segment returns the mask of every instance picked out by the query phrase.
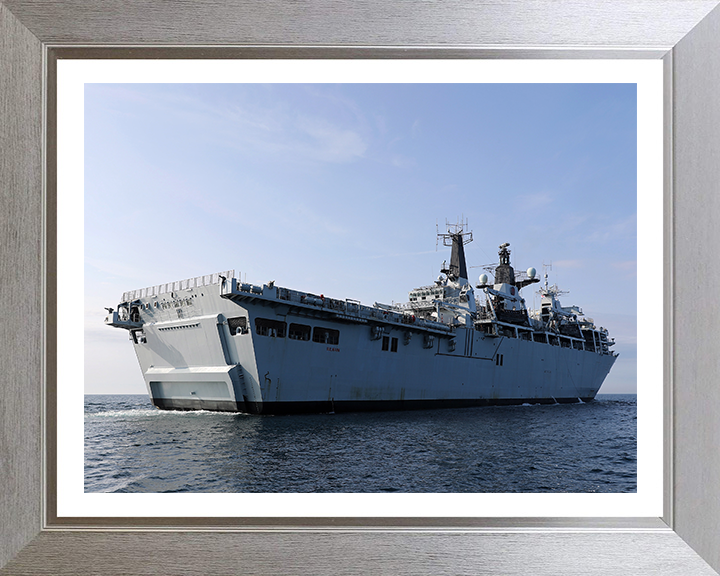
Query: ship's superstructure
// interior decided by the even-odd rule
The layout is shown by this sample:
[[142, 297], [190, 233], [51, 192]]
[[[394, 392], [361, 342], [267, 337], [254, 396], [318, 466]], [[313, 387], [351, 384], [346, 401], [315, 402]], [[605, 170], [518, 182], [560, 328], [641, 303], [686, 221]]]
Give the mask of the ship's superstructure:
[[277, 286], [272, 281], [261, 286], [243, 282], [230, 271], [124, 293], [117, 310], [110, 309], [105, 324], [128, 330], [152, 401], [157, 408], [191, 410], [198, 409], [260, 413], [316, 412], [431, 408], [505, 404], [589, 401], [593, 399], [617, 357], [610, 349], [614, 342], [575, 306], [561, 307], [558, 298], [562, 291], [546, 282], [540, 290], [541, 309], [529, 312], [519, 290], [539, 281], [533, 268], [517, 274], [511, 266], [509, 244], [499, 246], [499, 262], [487, 271], [495, 274], [492, 284], [484, 273], [475, 287], [469, 282], [464, 247], [473, 238], [459, 223], [438, 236], [451, 248], [450, 265], [445, 262], [435, 283], [411, 290], [407, 304], [366, 306], [353, 299], [341, 300]]

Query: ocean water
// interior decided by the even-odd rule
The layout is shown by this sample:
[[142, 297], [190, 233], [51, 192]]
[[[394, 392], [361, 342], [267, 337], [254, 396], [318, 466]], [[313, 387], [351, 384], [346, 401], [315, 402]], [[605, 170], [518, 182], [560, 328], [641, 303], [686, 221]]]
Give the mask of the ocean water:
[[600, 395], [592, 403], [510, 406], [396, 412], [266, 416], [205, 412], [157, 411], [145, 395], [85, 395], [85, 492], [268, 492], [275, 493], [330, 492], [347, 493], [394, 492], [437, 493], [548, 492], [613, 493], [637, 491], [636, 395]]

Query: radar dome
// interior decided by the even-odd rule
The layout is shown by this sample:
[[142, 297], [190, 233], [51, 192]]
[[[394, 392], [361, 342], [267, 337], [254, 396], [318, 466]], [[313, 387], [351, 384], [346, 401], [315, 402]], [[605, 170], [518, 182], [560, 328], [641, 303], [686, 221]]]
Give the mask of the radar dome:
[[482, 274], [481, 276], [480, 274], [479, 280], [480, 284], [485, 285], [483, 284], [487, 284], [488, 280], [488, 278], [487, 274]]
[[530, 279], [534, 279], [536, 275], [536, 269], [532, 267], [531, 267], [527, 269], [527, 274]]

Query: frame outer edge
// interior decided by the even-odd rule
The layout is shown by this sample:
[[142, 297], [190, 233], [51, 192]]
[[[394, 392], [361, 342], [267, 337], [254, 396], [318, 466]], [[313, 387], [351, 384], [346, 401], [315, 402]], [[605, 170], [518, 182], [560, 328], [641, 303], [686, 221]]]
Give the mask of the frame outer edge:
[[720, 227], [717, 220], [720, 209], [720, 97], [720, 8], [716, 8], [673, 49], [674, 183], [674, 263], [677, 281], [674, 294], [674, 372], [676, 377], [674, 395], [674, 530], [716, 570], [720, 570], [720, 423], [719, 347], [720, 308], [715, 300], [720, 282], [717, 249], [720, 244]]
[[657, 533], [571, 533], [460, 533], [429, 531], [421, 533], [376, 531], [360, 534], [354, 532], [266, 533], [219, 533], [177, 532], [147, 533], [48, 531], [29, 544], [0, 575], [26, 576], [77, 576], [87, 574], [187, 575], [208, 574], [242, 574], [271, 575], [290, 574], [328, 576], [339, 574], [449, 575], [464, 574], [520, 576], [531, 574], [538, 576], [609, 576], [623, 574], [637, 576], [717, 576], [715, 572], [672, 531]]
[[[42, 352], [39, 339], [33, 336], [42, 333], [41, 302], [42, 269], [40, 263], [42, 251], [41, 195], [33, 192], [42, 188], [42, 145], [41, 126], [42, 44], [8, 10], [0, 0], [0, 80], [0, 141], [3, 153], [0, 157], [0, 196], [4, 205], [0, 217], [0, 269], [10, 281], [1, 283], [0, 313], [10, 328], [0, 327], [0, 335], [9, 337], [1, 351], [3, 397], [0, 406], [0, 456], [10, 464], [3, 463], [2, 479], [6, 486], [0, 497], [0, 561], [0, 567], [39, 532], [41, 524], [40, 434], [41, 400], [39, 386], [32, 387], [41, 380]], [[690, 525], [686, 539], [693, 546], [703, 538], [702, 530], [710, 529], [696, 549], [710, 559], [702, 545], [718, 547], [718, 529], [707, 521], [709, 512], [700, 501], [699, 525], [692, 530], [692, 524], [698, 520], [695, 508], [678, 515], [677, 528], [684, 531]], [[673, 63], [673, 69], [694, 68], [688, 62], [701, 53], [703, 45], [717, 49], [718, 39], [703, 25], [688, 35], [689, 40], [677, 51], [681, 56]], [[687, 479], [684, 462], [676, 452], [673, 456], [681, 486], [676, 488], [674, 500], [685, 505], [685, 497], [699, 501], [709, 494], [710, 504], [715, 505], [719, 491], [716, 474], [704, 493], [691, 493], [684, 484]], [[694, 71], [696, 78], [685, 77], [678, 92], [713, 83], [717, 90], [718, 75], [703, 82], [701, 78], [710, 76], [703, 62]], [[53, 548], [48, 544], [59, 539], [63, 532], [42, 534], [27, 548]], [[16, 342], [15, 326], [20, 326], [33, 335], [29, 344]], [[710, 166], [704, 174], [717, 176], [718, 168]], [[705, 188], [702, 198], [712, 199], [712, 189]], [[7, 489], [8, 482], [15, 482], [19, 489], [15, 492]], [[717, 435], [719, 425], [716, 419], [709, 433]], [[672, 332], [685, 337], [681, 327], [676, 326]], [[717, 124], [712, 142], [718, 143]], [[703, 221], [705, 234], [712, 229]], [[688, 154], [676, 164], [689, 161]], [[21, 308], [12, 309], [12, 302], [17, 302]], [[706, 150], [703, 157], [707, 161], [711, 156]], [[673, 226], [681, 227], [679, 217]], [[672, 177], [682, 185], [684, 179]], [[90, 564], [83, 571], [92, 571]], [[716, 9], [713, 18], [718, 22]], [[683, 445], [683, 438], [675, 443]]]
[[672, 47], [702, 18], [714, 7], [714, 0], [614, 0], [608, 3], [589, 0], [537, 0], [530, 2], [519, 0], [424, 0], [365, 1], [341, 0], [310, 0], [298, 3], [279, 0], [208, 0], [168, 2], [137, 0], [43, 0], [4, 0], [20, 20], [44, 42], [108, 44], [113, 43], [152, 44], [156, 42], [190, 44], [230, 44], [238, 41], [262, 45], [289, 43], [295, 45], [392, 45], [399, 46], [438, 45], [455, 46], [516, 44], [529, 47], [576, 46], [651, 46]]
[[43, 277], [41, 244], [42, 228], [42, 72], [41, 43], [15, 17], [4, 4], [0, 3], [0, 203], [0, 362], [0, 466], [2, 471], [0, 503], [0, 567], [26, 545], [41, 530], [42, 468], [41, 447], [42, 332], [42, 293]]

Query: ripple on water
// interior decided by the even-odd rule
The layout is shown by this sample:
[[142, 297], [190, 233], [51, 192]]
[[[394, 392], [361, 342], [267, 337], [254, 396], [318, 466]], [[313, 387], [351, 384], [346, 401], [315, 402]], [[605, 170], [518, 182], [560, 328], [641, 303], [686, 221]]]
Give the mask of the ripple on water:
[[164, 411], [154, 408], [145, 397], [91, 397], [85, 405], [85, 491], [158, 492], [510, 492], [636, 492], [636, 397], [601, 400], [584, 404], [535, 405], [428, 411], [267, 417], [203, 411]]

